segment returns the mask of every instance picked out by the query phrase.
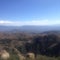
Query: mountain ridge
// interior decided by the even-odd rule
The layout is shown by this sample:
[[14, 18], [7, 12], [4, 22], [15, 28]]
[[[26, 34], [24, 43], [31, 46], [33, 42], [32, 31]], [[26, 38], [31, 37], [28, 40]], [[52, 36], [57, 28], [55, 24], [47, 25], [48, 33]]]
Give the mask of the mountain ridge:
[[15, 31], [26, 32], [30, 32], [39, 33], [47, 31], [60, 31], [60, 26], [0, 26], [0, 31]]

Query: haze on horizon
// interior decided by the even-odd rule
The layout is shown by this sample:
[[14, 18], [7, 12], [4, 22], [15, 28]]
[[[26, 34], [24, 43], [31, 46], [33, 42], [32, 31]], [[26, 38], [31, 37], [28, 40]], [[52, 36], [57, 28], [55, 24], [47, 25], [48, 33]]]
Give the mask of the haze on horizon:
[[0, 0], [0, 25], [7, 26], [22, 26], [27, 25], [42, 26], [47, 26], [60, 25], [60, 0]]
[[7, 21], [9, 20], [5, 21], [1, 20], [0, 23], [0, 25], [5, 26], [53, 26], [60, 25], [60, 21], [58, 20], [53, 21], [52, 19], [52, 21], [46, 20], [40, 20], [42, 21], [38, 20], [26, 21]]

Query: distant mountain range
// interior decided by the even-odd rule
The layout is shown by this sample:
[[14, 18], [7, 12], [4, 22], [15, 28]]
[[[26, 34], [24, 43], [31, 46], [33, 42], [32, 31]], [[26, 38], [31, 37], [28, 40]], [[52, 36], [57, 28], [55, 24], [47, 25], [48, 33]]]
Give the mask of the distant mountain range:
[[24, 32], [30, 32], [37, 33], [41, 33], [47, 31], [60, 31], [60, 26], [0, 26], [0, 30], [1, 32], [4, 31], [13, 31], [17, 32], [15, 31]]

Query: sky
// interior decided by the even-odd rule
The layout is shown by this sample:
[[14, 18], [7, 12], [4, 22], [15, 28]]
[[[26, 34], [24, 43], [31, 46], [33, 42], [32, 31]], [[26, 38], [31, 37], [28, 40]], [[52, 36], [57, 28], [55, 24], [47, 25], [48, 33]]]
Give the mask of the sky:
[[60, 23], [60, 0], [0, 0], [0, 25], [13, 26], [17, 26], [30, 25], [36, 25], [40, 26], [51, 25], [59, 25]]

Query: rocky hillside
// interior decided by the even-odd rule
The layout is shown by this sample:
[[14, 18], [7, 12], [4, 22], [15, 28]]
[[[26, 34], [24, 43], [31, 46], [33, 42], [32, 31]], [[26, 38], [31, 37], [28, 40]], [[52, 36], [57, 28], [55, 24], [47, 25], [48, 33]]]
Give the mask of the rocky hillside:
[[[12, 50], [12, 46], [13, 47], [17, 48], [20, 52], [24, 54], [28, 52], [32, 52], [36, 54], [35, 55], [39, 54], [43, 55], [52, 56], [59, 56], [60, 54], [60, 34], [59, 34], [56, 32], [55, 34], [53, 33], [48, 32], [48, 34], [46, 33], [38, 34], [24, 33], [18, 32], [12, 33], [8, 32], [10, 33], [6, 32], [0, 32], [0, 48], [2, 48], [2, 47], [9, 50], [10, 49], [11, 49], [10, 52]], [[57, 34], [56, 35], [56, 33], [57, 33]]]

